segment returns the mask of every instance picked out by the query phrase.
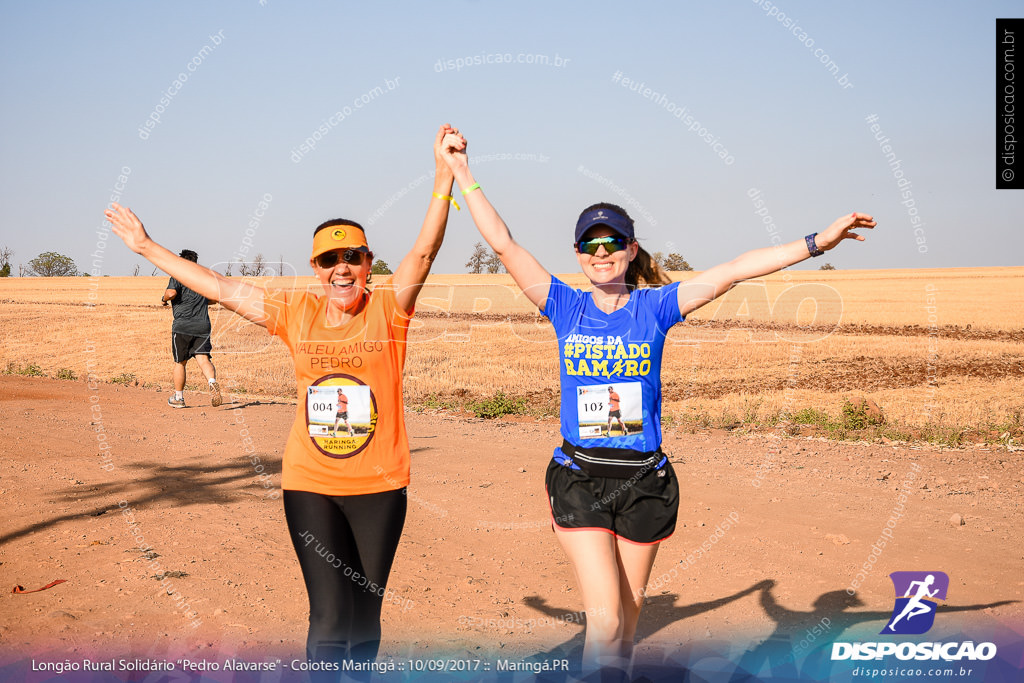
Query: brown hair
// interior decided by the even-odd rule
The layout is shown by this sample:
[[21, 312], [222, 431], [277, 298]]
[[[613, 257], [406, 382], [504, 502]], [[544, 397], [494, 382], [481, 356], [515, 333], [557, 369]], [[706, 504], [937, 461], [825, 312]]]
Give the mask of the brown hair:
[[[625, 277], [625, 281], [628, 287], [634, 288], [642, 284], [649, 287], [658, 287], [669, 284], [673, 281], [635, 238], [638, 248], [637, 256], [629, 263]], [[601, 202], [590, 206], [583, 210], [580, 215], [596, 209], [606, 209], [619, 213], [629, 221], [632, 228], [633, 220], [624, 209], [617, 205], [605, 202]]]
[[625, 276], [626, 284], [631, 287], [638, 287], [641, 283], [649, 287], [658, 287], [669, 284], [673, 281], [647, 251], [640, 247], [638, 242], [638, 254], [630, 263]]
[[365, 229], [358, 223], [352, 220], [341, 218], [335, 218], [321, 223], [314, 231], [314, 236], [320, 231], [329, 227], [342, 226], [348, 226], [357, 228], [365, 234]]

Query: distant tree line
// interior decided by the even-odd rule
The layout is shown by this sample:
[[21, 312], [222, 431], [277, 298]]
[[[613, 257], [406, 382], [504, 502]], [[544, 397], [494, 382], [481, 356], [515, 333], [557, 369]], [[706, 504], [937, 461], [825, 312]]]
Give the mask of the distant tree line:
[[488, 273], [494, 274], [507, 272], [498, 254], [491, 249], [487, 249], [482, 242], [477, 242], [474, 246], [474, 250], [469, 260], [465, 265], [469, 273], [475, 274]]
[[78, 276], [79, 272], [73, 259], [65, 255], [55, 252], [45, 252], [30, 261], [25, 271], [25, 275], [45, 277], [61, 277]]
[[[507, 272], [497, 253], [485, 246], [483, 242], [477, 242], [469, 259], [465, 266], [470, 274], [492, 273], [503, 273]], [[692, 271], [693, 269], [683, 256], [675, 252], [665, 255], [661, 252], [655, 252], [650, 255], [664, 270], [673, 271]]]
[[[233, 269], [237, 266], [239, 275], [245, 277], [255, 277], [281, 275], [285, 274], [283, 254], [278, 262], [267, 261], [262, 254], [258, 253], [251, 261], [243, 262], [244, 261], [229, 262], [225, 269], [224, 275], [231, 277], [233, 273]], [[383, 259], [377, 258], [371, 266], [371, 275], [383, 275], [392, 274], [390, 267]]]
[[0, 247], [0, 277], [9, 277], [11, 273], [11, 266], [10, 261], [13, 256], [13, 250], [6, 246]]
[[664, 255], [661, 251], [651, 253], [651, 258], [663, 269], [667, 271], [692, 271], [693, 269], [683, 256], [674, 252]]

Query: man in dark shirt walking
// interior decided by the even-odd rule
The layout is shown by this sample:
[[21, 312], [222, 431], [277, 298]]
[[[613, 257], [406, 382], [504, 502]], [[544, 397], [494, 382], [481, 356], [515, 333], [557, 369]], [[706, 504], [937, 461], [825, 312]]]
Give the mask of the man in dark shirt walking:
[[[172, 276], [162, 297], [164, 305], [170, 300], [173, 314], [172, 333], [172, 353], [175, 364], [173, 375], [175, 394], [168, 399], [168, 404], [175, 408], [185, 408], [183, 393], [186, 379], [186, 362], [194, 356], [209, 384], [212, 406], [216, 407], [222, 405], [222, 397], [216, 378], [216, 370], [210, 359], [212, 348], [210, 340], [211, 325], [207, 308], [212, 302], [181, 284]], [[187, 249], [180, 252], [181, 257], [197, 263], [199, 258], [196, 252]]]

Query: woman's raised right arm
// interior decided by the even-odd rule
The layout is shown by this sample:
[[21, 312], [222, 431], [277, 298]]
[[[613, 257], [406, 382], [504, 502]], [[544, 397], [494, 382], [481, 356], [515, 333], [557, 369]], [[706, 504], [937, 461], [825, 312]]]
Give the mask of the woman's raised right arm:
[[112, 208], [105, 211], [106, 218], [112, 223], [113, 231], [132, 251], [141, 255], [186, 287], [234, 312], [253, 323], [265, 326], [267, 317], [264, 311], [264, 292], [263, 288], [238, 280], [227, 278], [210, 269], [180, 257], [152, 240], [139, 219], [129, 208], [113, 203]]
[[[506, 269], [529, 300], [542, 311], [545, 307], [551, 282], [551, 275], [535, 258], [532, 254], [514, 240], [507, 226], [484, 194], [482, 189], [474, 189], [463, 196], [481, 235], [499, 257]], [[469, 169], [465, 142], [460, 149], [447, 148], [442, 151], [442, 157], [454, 174], [455, 180], [463, 190], [476, 184]]]

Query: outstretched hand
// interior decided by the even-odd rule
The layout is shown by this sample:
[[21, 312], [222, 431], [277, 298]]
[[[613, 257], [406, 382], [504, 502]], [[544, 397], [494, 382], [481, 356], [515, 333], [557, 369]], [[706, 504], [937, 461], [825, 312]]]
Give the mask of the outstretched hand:
[[858, 241], [865, 241], [866, 237], [852, 231], [858, 228], [874, 228], [876, 223], [871, 215], [853, 212], [855, 213], [842, 216], [831, 224], [828, 228], [818, 233], [815, 239], [815, 243], [820, 250], [827, 251], [835, 247], [844, 239], [854, 239]]
[[139, 218], [128, 208], [112, 202], [111, 209], [105, 210], [105, 217], [112, 223], [114, 233], [123, 240], [126, 246], [134, 252], [141, 254], [144, 247], [152, 241]]
[[439, 166], [443, 165], [452, 172], [468, 166], [468, 158], [466, 152], [468, 144], [464, 137], [459, 133], [458, 129], [445, 124], [439, 132], [435, 144], [435, 157]]

